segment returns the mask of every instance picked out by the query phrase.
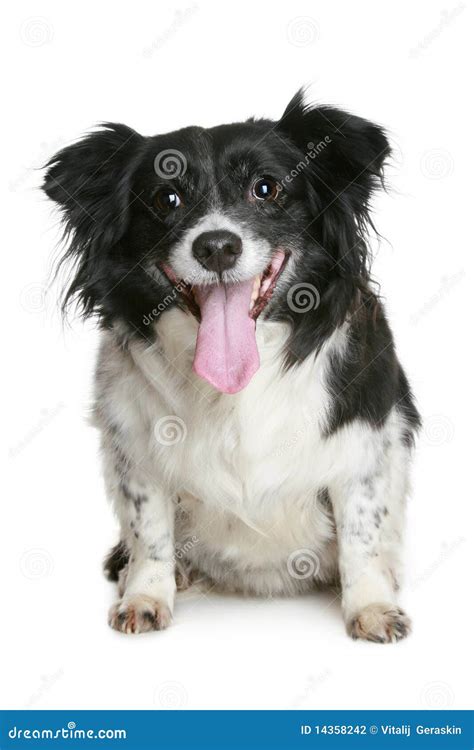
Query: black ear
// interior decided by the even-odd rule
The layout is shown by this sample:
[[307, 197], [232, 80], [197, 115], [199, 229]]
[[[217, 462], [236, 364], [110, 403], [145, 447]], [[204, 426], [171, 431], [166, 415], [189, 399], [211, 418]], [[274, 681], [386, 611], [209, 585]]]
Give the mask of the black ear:
[[69, 243], [65, 258], [73, 257], [77, 264], [76, 275], [66, 294], [65, 303], [77, 295], [85, 313], [90, 314], [94, 307], [92, 290], [101, 273], [103, 255], [121, 239], [128, 226], [132, 179], [145, 139], [133, 130], [122, 124], [104, 123], [100, 130], [85, 137], [78, 142], [61, 150], [48, 162], [43, 188], [48, 197], [58, 203], [62, 211], [66, 237]]
[[389, 144], [384, 130], [379, 126], [364, 119], [333, 107], [308, 105], [304, 103], [304, 91], [300, 90], [289, 103], [278, 125], [278, 129], [286, 134], [308, 159], [308, 172], [320, 195], [333, 199], [337, 196], [348, 204], [356, 214], [364, 212], [367, 208], [372, 191], [380, 185], [383, 179], [383, 163], [390, 153]]
[[356, 286], [368, 278], [367, 248], [365, 244], [366, 225], [372, 226], [369, 212], [371, 195], [377, 187], [383, 186], [383, 164], [390, 152], [389, 143], [383, 129], [377, 125], [333, 107], [305, 105], [304, 93], [301, 89], [288, 105], [277, 127], [301, 152], [302, 178], [306, 180], [313, 216], [311, 231], [336, 264], [341, 276], [352, 277]]
[[303, 315], [290, 315], [293, 321], [293, 331], [288, 361], [300, 361], [321, 344], [332, 331], [345, 320], [349, 311], [360, 308], [361, 300], [369, 307], [377, 302], [370, 286], [369, 252], [366, 237], [367, 226], [373, 226], [369, 212], [371, 195], [377, 187], [383, 186], [383, 164], [390, 152], [388, 141], [382, 127], [333, 107], [305, 105], [303, 91], [299, 91], [288, 105], [276, 128], [292, 147], [296, 146], [299, 162], [295, 167], [296, 178], [304, 181], [305, 195], [311, 218], [303, 233], [311, 236], [320, 252], [307, 252], [299, 274], [319, 290], [321, 299], [318, 308]]

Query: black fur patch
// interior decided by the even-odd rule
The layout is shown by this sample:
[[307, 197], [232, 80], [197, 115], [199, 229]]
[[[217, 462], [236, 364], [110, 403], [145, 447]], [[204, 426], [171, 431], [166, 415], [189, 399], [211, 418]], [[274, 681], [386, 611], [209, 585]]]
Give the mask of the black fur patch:
[[125, 543], [121, 541], [116, 544], [107, 555], [104, 561], [103, 568], [106, 578], [111, 581], [116, 582], [118, 581], [121, 570], [128, 564], [130, 555], [129, 551]]

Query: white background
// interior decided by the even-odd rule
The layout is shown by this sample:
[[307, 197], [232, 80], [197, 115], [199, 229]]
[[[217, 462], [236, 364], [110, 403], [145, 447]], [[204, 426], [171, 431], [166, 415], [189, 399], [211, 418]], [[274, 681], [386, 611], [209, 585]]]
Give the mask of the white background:
[[[469, 570], [469, 522], [472, 518], [471, 358], [472, 210], [471, 118], [466, 103], [472, 87], [466, 76], [472, 44], [471, 11], [457, 0], [421, 2], [204, 2], [69, 3], [44, 0], [12, 4], [2, 31], [3, 72], [2, 217], [3, 385], [6, 469], [2, 477], [1, 558], [1, 706], [7, 708], [403, 708], [468, 707], [467, 655], [472, 638], [472, 576]], [[62, 329], [56, 304], [57, 288], [45, 289], [59, 235], [57, 214], [37, 189], [40, 165], [47, 157], [100, 120], [122, 121], [147, 135], [191, 124], [207, 126], [257, 115], [277, 118], [299, 86], [310, 83], [314, 100], [335, 104], [385, 125], [391, 132], [397, 153], [388, 175], [391, 192], [376, 199], [376, 224], [383, 237], [375, 263], [403, 362], [412, 381], [425, 422], [415, 461], [407, 546], [407, 583], [401, 599], [414, 620], [414, 634], [394, 647], [352, 642], [345, 634], [337, 600], [330, 593], [282, 601], [192, 596], [177, 600], [175, 625], [167, 632], [129, 638], [109, 630], [105, 617], [115, 591], [101, 576], [101, 558], [116, 538], [115, 522], [104, 498], [97, 454], [97, 434], [85, 424], [97, 336], [91, 324]]]

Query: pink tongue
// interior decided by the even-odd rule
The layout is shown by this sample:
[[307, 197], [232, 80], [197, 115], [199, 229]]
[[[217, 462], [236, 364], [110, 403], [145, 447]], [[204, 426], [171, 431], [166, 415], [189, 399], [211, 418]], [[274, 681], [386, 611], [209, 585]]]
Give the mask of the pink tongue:
[[227, 285], [223, 284], [194, 288], [200, 308], [201, 320], [198, 332], [193, 367], [194, 371], [220, 391], [229, 394], [236, 393], [244, 388], [258, 369], [260, 364], [255, 335], [255, 321], [248, 316], [254, 279], [240, 283]]

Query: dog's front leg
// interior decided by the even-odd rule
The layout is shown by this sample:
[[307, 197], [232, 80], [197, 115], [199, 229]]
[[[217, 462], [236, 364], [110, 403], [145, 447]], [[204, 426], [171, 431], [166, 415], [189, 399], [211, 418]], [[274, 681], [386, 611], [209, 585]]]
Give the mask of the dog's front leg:
[[112, 606], [109, 616], [109, 623], [113, 628], [126, 633], [136, 633], [167, 628], [171, 621], [176, 588], [174, 570], [174, 543], [173, 538], [174, 516], [174, 503], [160, 488], [153, 486], [143, 486], [135, 487], [131, 484], [122, 483], [116, 497], [117, 507], [123, 535], [129, 551], [129, 562], [123, 573], [120, 587], [122, 596], [120, 600]]
[[401, 449], [385, 456], [367, 475], [356, 474], [335, 484], [330, 490], [337, 530], [339, 554], [339, 566], [342, 588], [342, 605], [344, 618], [348, 632], [352, 637], [383, 643], [396, 641], [406, 636], [410, 630], [410, 620], [396, 602], [402, 538], [406, 485], [407, 456]]

